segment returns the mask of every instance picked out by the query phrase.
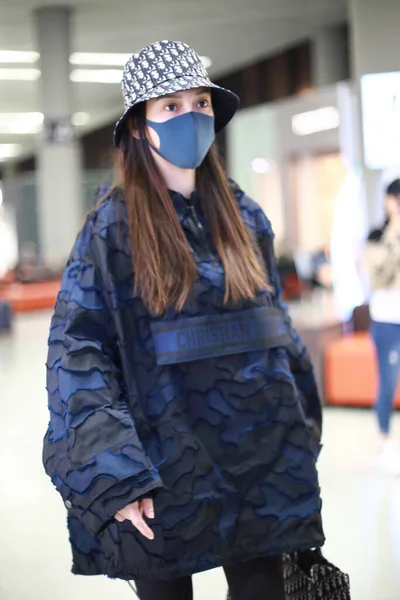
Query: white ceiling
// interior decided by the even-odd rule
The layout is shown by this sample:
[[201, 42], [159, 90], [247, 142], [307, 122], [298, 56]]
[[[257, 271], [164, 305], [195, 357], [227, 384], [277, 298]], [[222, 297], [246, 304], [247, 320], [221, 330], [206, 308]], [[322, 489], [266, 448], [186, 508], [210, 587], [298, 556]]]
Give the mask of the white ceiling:
[[[309, 37], [319, 28], [344, 21], [346, 17], [346, 0], [123, 0], [68, 0], [69, 4], [75, 8], [73, 27], [72, 51], [93, 52], [120, 52], [129, 54], [158, 39], [180, 39], [192, 45], [199, 53], [210, 57], [213, 62], [210, 72], [212, 76], [218, 76], [272, 53], [277, 50]], [[0, 50], [37, 50], [32, 12], [36, 7], [47, 5], [66, 5], [66, 0], [0, 0]], [[101, 84], [73, 83], [75, 110], [89, 113], [91, 117], [89, 129], [111, 121], [123, 110], [119, 84]], [[16, 112], [41, 111], [37, 91], [41, 81], [29, 82], [0, 81], [0, 112]], [[8, 136], [0, 135], [0, 143], [22, 143], [25, 152], [29, 152], [35, 143], [31, 136]]]

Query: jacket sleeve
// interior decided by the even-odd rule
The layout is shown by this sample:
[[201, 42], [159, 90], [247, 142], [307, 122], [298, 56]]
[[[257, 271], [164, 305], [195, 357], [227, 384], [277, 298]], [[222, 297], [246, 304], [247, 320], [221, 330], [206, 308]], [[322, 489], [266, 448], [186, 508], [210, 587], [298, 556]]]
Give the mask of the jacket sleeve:
[[273, 245], [274, 236], [271, 225], [264, 213], [260, 213], [260, 219], [258, 239], [267, 271], [269, 282], [273, 287], [275, 305], [282, 310], [291, 340], [290, 344], [284, 348], [288, 355], [290, 367], [297, 388], [299, 392], [302, 406], [311, 436], [312, 445], [315, 455], [319, 455], [322, 430], [322, 411], [320, 398], [312, 364], [307, 350], [301, 338], [293, 326], [287, 307], [283, 299], [281, 284], [277, 268]]
[[[50, 329], [47, 369], [47, 386], [49, 402], [50, 420], [44, 442], [43, 459], [45, 470], [60, 493], [68, 509], [73, 510], [92, 533], [97, 534], [112, 520], [114, 514], [128, 504], [162, 486], [158, 472], [151, 463], [140, 442], [127, 403], [110, 312], [104, 300], [104, 289], [98, 268], [89, 251], [84, 251], [82, 239], [77, 242], [65, 270]], [[87, 236], [91, 224], [87, 224], [83, 237]]]
[[370, 279], [372, 289], [379, 289], [387, 287], [391, 285], [398, 275], [400, 268], [400, 236], [393, 236], [390, 231], [386, 230], [379, 241], [367, 241], [364, 253], [364, 267]]

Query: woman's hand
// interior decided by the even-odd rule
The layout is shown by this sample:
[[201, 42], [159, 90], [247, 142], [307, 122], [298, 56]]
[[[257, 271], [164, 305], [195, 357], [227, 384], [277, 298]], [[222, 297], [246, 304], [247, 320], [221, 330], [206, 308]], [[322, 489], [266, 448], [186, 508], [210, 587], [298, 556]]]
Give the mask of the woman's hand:
[[116, 513], [114, 517], [118, 522], [122, 522], [125, 520], [129, 520], [136, 529], [146, 538], [152, 540], [154, 539], [154, 534], [150, 528], [143, 519], [143, 515], [150, 519], [153, 519], [155, 514], [153, 500], [150, 498], [146, 498], [127, 505], [124, 509], [123, 509]]

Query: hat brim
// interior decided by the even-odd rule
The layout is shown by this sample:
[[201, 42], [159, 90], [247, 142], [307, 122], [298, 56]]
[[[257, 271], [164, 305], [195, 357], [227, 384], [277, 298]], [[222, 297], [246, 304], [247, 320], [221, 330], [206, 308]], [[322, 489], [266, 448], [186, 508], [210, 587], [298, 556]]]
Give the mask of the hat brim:
[[209, 88], [211, 92], [215, 122], [215, 132], [217, 133], [223, 129], [231, 120], [235, 114], [239, 106], [239, 97], [234, 93], [211, 82], [208, 78], [198, 76], [172, 78], [168, 83], [168, 86], [156, 87], [146, 93], [136, 100], [136, 102], [129, 107], [118, 121], [114, 130], [114, 146], [119, 147], [122, 135], [125, 129], [127, 120], [134, 110], [137, 105], [146, 101], [164, 96], [171, 93], [202, 87]]

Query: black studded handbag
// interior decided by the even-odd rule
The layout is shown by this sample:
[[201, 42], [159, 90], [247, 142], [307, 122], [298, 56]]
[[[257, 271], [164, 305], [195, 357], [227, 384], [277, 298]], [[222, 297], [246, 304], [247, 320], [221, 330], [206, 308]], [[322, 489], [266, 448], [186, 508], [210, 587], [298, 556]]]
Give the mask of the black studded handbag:
[[285, 555], [283, 560], [284, 572], [285, 589], [287, 600], [351, 600], [350, 593], [350, 579], [348, 575], [343, 572], [324, 558], [320, 550], [309, 550], [290, 555]]
[[[351, 600], [350, 591], [350, 577], [324, 558], [320, 550], [308, 550], [289, 555], [284, 555], [283, 562], [284, 581], [286, 600]], [[133, 591], [137, 594], [136, 590], [132, 583], [128, 582]], [[227, 600], [231, 598], [229, 592]]]
[[[285, 590], [287, 600], [351, 600], [350, 593], [350, 580], [348, 575], [343, 572], [324, 558], [320, 550], [308, 550], [289, 555], [284, 555], [283, 560], [283, 566]], [[230, 596], [228, 593], [228, 600], [230, 600]]]

